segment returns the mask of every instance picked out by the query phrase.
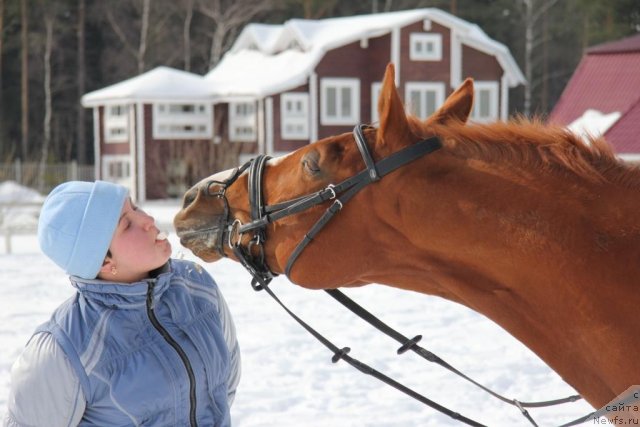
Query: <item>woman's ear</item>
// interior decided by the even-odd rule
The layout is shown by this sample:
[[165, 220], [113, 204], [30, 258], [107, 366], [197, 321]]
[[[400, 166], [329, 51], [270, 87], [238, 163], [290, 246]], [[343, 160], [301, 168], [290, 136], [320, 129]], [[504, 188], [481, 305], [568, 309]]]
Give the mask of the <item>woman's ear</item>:
[[114, 275], [117, 270], [116, 267], [115, 263], [112, 257], [108, 254], [105, 258], [101, 267], [99, 271], [98, 276], [105, 276], [109, 274]]

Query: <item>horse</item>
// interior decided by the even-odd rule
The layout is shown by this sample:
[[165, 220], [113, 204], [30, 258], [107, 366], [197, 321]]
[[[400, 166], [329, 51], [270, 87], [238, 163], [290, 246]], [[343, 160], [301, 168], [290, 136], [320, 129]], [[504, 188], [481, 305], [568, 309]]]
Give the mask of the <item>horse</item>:
[[[310, 289], [331, 289], [375, 283], [441, 297], [464, 305], [488, 317], [534, 352], [595, 408], [602, 407], [633, 384], [640, 384], [640, 314], [640, 262], [640, 171], [618, 159], [602, 137], [586, 141], [563, 128], [534, 119], [517, 118], [485, 124], [468, 122], [473, 102], [473, 80], [466, 79], [427, 120], [421, 120], [406, 113], [395, 85], [395, 73], [392, 63], [387, 67], [379, 96], [379, 127], [361, 127], [362, 138], [373, 163], [430, 138], [439, 140], [439, 148], [364, 186], [300, 251], [295, 249], [333, 201], [329, 200], [264, 225], [260, 245], [253, 245], [253, 232], [237, 232], [242, 225], [256, 220], [249, 202], [249, 173], [236, 170], [217, 173], [199, 182], [185, 193], [183, 206], [173, 221], [182, 244], [207, 263], [225, 256], [242, 261], [238, 247], [262, 259], [267, 269], [275, 274], [287, 272], [291, 282]], [[269, 206], [329, 188], [370, 167], [350, 133], [325, 138], [279, 158], [265, 160], [261, 196]], [[287, 262], [295, 251], [295, 262], [287, 268]]]

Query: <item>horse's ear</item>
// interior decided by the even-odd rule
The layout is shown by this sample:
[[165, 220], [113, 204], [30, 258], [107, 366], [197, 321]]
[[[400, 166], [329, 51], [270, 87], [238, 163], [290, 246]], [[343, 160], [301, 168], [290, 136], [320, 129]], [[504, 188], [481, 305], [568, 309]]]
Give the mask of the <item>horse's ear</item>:
[[398, 142], [410, 141], [412, 135], [406, 115], [405, 110], [395, 85], [395, 69], [393, 63], [388, 63], [385, 73], [379, 97], [378, 108], [380, 125], [379, 127], [377, 144], [382, 145], [387, 145]]
[[427, 120], [428, 123], [434, 123], [434, 122], [442, 124], [452, 121], [466, 122], [470, 115], [473, 103], [474, 92], [473, 79], [467, 78], [446, 100], [440, 108], [432, 115]]

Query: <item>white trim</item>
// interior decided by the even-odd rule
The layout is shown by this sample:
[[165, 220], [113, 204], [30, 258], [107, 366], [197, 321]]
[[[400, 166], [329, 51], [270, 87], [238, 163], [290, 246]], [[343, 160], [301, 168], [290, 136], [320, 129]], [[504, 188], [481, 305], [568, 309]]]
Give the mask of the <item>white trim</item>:
[[99, 107], [97, 106], [92, 108], [93, 112], [93, 124], [94, 146], [94, 175], [96, 179], [100, 179], [102, 177], [100, 167], [101, 163], [101, 156], [100, 143], [102, 136], [100, 133], [100, 116]]
[[[251, 101], [235, 102], [231, 102], [228, 104], [229, 112], [229, 140], [235, 142], [255, 142], [257, 137], [256, 126], [256, 104], [255, 99]], [[251, 111], [245, 111], [240, 115], [237, 107], [244, 105], [244, 108], [251, 107]], [[242, 128], [247, 131], [251, 131], [244, 134], [238, 134], [238, 128]]]
[[[442, 35], [438, 33], [414, 33], [416, 32], [410, 34], [409, 38], [410, 40], [409, 58], [413, 61], [442, 61]], [[431, 50], [427, 49], [430, 45]]]
[[[471, 115], [472, 120], [480, 123], [498, 120], [499, 116], [499, 108], [498, 104], [499, 98], [499, 83], [496, 81], [474, 81], [474, 103]], [[489, 99], [489, 110], [488, 114], [481, 117], [479, 115], [479, 109], [482, 107], [481, 102], [481, 92], [488, 91]]]
[[[321, 123], [324, 125], [354, 125], [360, 122], [360, 80], [356, 78], [323, 78], [320, 83], [321, 93]], [[342, 93], [344, 89], [349, 89], [350, 109], [348, 116], [340, 113], [339, 108], [342, 102]], [[331, 106], [335, 108], [335, 115], [329, 116], [327, 94], [328, 89], [335, 89], [335, 105]]]
[[[422, 119], [425, 119], [435, 112], [444, 102], [445, 96], [445, 83], [439, 82], [407, 82], [405, 85], [405, 98], [406, 109], [411, 113]], [[420, 105], [416, 107], [409, 104], [412, 102], [410, 94], [414, 91], [419, 91]], [[426, 95], [428, 92], [435, 93], [435, 98], [432, 112], [428, 108]]]
[[396, 87], [400, 87], [401, 55], [401, 28], [396, 27], [391, 30], [391, 51], [390, 53], [391, 61], [394, 65], [395, 69], [395, 83]]
[[257, 142], [258, 146], [257, 148], [259, 154], [266, 154], [265, 147], [265, 131], [264, 127], [265, 125], [264, 102], [264, 98], [257, 100]]
[[500, 120], [507, 121], [508, 117], [509, 110], [508, 106], [509, 102], [509, 92], [508, 79], [505, 72], [501, 78], [500, 89]]
[[[305, 92], [288, 92], [280, 95], [280, 127], [281, 135], [283, 140], [309, 140], [309, 94]], [[287, 105], [301, 107], [292, 112], [287, 109]]]
[[[152, 116], [152, 120], [153, 124], [152, 133], [154, 139], [211, 139], [213, 134], [212, 127], [213, 129], [212, 107], [210, 103], [187, 102], [179, 103], [175, 102], [165, 103], [158, 103], [153, 103]], [[193, 111], [188, 111], [189, 106], [193, 108]]]
[[[137, 116], [136, 121], [136, 137], [132, 138], [134, 147], [137, 146], [137, 151], [131, 149], [135, 160], [133, 163], [134, 169], [131, 176], [136, 178], [136, 180], [132, 182], [132, 199], [137, 202], [142, 202], [146, 201], [146, 185], [145, 138], [144, 104], [140, 103], [136, 103], [136, 112]], [[137, 136], [137, 145], [135, 140]]]
[[[129, 119], [129, 115], [130, 105], [126, 104], [113, 104], [104, 106], [104, 140], [106, 144], [127, 142], [130, 136], [132, 125], [132, 123]], [[112, 134], [112, 130], [119, 130], [123, 131], [116, 134]], [[118, 110], [118, 114], [114, 114], [114, 110]]]
[[371, 85], [371, 124], [379, 122], [378, 111], [378, 106], [379, 96], [382, 86], [382, 82], [373, 82]]
[[462, 46], [459, 37], [458, 33], [455, 29], [451, 29], [451, 41], [450, 52], [451, 56], [450, 65], [450, 84], [451, 88], [457, 88], [461, 84], [462, 78]]
[[316, 73], [312, 72], [309, 79], [309, 114], [310, 120], [309, 127], [309, 142], [317, 141], [318, 137], [318, 113], [317, 109], [319, 104], [318, 101], [318, 77]]
[[273, 97], [267, 97], [265, 101], [265, 115], [266, 127], [265, 131], [266, 135], [266, 154], [272, 156], [274, 151], [274, 126], [273, 119], [274, 121], [273, 106]]
[[[131, 160], [131, 156], [125, 154], [113, 155], [105, 154], [102, 158], [101, 179], [104, 180], [122, 185], [126, 187], [130, 190], [131, 178], [133, 171], [133, 166]], [[128, 175], [114, 177], [108, 172], [112, 163], [119, 163], [126, 164], [128, 168]]]

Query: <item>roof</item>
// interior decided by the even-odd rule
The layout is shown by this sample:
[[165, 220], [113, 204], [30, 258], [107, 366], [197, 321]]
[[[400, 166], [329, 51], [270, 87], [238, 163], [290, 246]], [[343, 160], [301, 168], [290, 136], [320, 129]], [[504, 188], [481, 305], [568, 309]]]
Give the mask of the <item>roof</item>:
[[589, 49], [582, 59], [549, 117], [549, 121], [561, 125], [568, 125], [580, 117], [589, 109], [596, 110], [605, 115], [616, 112], [620, 113], [620, 118], [603, 134], [614, 146], [618, 153], [640, 152], [640, 122], [638, 118], [640, 110], [640, 35], [613, 42], [602, 44]]
[[210, 100], [213, 96], [209, 86], [202, 76], [195, 74], [163, 66], [161, 66], [145, 73], [99, 90], [94, 91], [84, 95], [81, 100], [83, 106], [90, 107], [112, 103], [151, 102], [152, 101], [171, 101], [175, 102], [186, 101], [192, 102], [199, 99]]
[[216, 95], [223, 97], [261, 97], [294, 88], [308, 81], [309, 76], [327, 51], [362, 39], [376, 37], [389, 33], [395, 28], [400, 28], [421, 20], [428, 19], [455, 30], [461, 42], [489, 54], [494, 55], [504, 70], [508, 84], [512, 87], [524, 83], [525, 79], [506, 46], [490, 38], [478, 26], [435, 8], [413, 10], [317, 20], [292, 19], [281, 25], [250, 24], [245, 27], [231, 49], [219, 64], [205, 76]]
[[608, 54], [615, 53], [636, 52], [640, 52], [640, 33], [620, 40], [609, 42], [597, 45], [590, 48], [587, 51], [588, 54]]
[[618, 153], [640, 153], [640, 98], [639, 101], [628, 110], [621, 119], [618, 120], [605, 134], [606, 138], [613, 144]]

